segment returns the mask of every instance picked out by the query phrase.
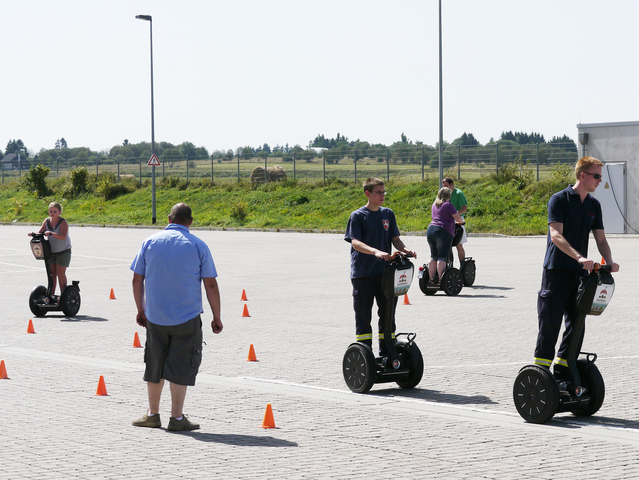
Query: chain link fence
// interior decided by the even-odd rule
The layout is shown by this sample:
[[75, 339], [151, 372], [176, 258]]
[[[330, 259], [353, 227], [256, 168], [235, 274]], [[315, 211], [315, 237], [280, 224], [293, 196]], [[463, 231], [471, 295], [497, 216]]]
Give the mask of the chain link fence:
[[[255, 153], [251, 157], [239, 155], [224, 158], [176, 156], [159, 156], [160, 165], [156, 167], [156, 178], [175, 178], [189, 182], [193, 180], [207, 180], [215, 183], [248, 180], [259, 182], [269, 181], [269, 171], [278, 164], [288, 180], [324, 182], [336, 179], [360, 184], [367, 178], [373, 176], [387, 180], [422, 181], [439, 176], [439, 152], [431, 147], [408, 144], [404, 147], [356, 149], [343, 147], [326, 150], [313, 149], [292, 153], [265, 154]], [[446, 174], [459, 180], [476, 178], [482, 175], [497, 173], [502, 166], [516, 162], [521, 168], [533, 169], [537, 181], [548, 177], [556, 163], [574, 165], [578, 158], [578, 153], [574, 143], [546, 143], [522, 145], [506, 143], [495, 143], [484, 146], [448, 146], [443, 152], [443, 166]], [[109, 173], [119, 180], [123, 178], [135, 178], [141, 185], [152, 176], [152, 167], [147, 166], [148, 158], [97, 157], [60, 159], [44, 161], [29, 158], [2, 164], [2, 183], [20, 181], [30, 167], [40, 164], [50, 168], [49, 178], [60, 178], [68, 175], [70, 170], [83, 167], [95, 175]]]

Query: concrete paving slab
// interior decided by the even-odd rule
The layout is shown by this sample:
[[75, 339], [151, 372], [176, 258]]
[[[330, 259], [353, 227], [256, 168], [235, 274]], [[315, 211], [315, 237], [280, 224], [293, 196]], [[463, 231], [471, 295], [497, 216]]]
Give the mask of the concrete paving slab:
[[[0, 478], [209, 478], [242, 479], [283, 478], [446, 478], [543, 479], [577, 475], [586, 479], [636, 478], [639, 449], [639, 412], [636, 407], [639, 352], [634, 289], [639, 263], [636, 236], [609, 236], [614, 255], [623, 268], [616, 276], [615, 298], [601, 317], [588, 319], [584, 350], [598, 352], [597, 363], [606, 381], [606, 401], [596, 416], [584, 419], [561, 413], [546, 425], [527, 424], [519, 417], [512, 402], [512, 384], [519, 368], [531, 362], [536, 334], [536, 294], [540, 284], [545, 238], [471, 237], [466, 252], [477, 261], [477, 283], [456, 297], [422, 295], [415, 281], [409, 293], [410, 305], [397, 305], [398, 331], [414, 331], [425, 362], [424, 378], [414, 390], [402, 390], [391, 384], [375, 385], [368, 395], [352, 394], [345, 385], [341, 369], [342, 355], [354, 338], [348, 247], [339, 234], [197, 230], [197, 234], [210, 245], [220, 276], [224, 332], [218, 336], [205, 329], [204, 359], [196, 387], [189, 389], [185, 410], [203, 428], [183, 435], [164, 430], [135, 428], [129, 423], [146, 409], [146, 389], [142, 379], [143, 349], [131, 347], [136, 331], [144, 345], [144, 330], [136, 325], [129, 266], [143, 239], [154, 231], [147, 228], [102, 228], [71, 226], [73, 257], [67, 278], [80, 280], [82, 306], [76, 318], [65, 318], [61, 312], [33, 318], [27, 304], [30, 289], [46, 282], [43, 264], [34, 259], [28, 247], [29, 226], [0, 226], [0, 282], [5, 300], [0, 322], [0, 359], [5, 361], [10, 380], [0, 380], [0, 452]], [[405, 236], [405, 243], [418, 252], [417, 266], [427, 261], [428, 247], [424, 236]], [[271, 403], [277, 429], [261, 429], [266, 404]], [[108, 396], [95, 396], [99, 375], [105, 378]], [[162, 421], [167, 425], [170, 404], [167, 390], [162, 403]], [[254, 345], [258, 362], [246, 362], [250, 343]], [[26, 334], [28, 320], [32, 318], [36, 334]], [[211, 312], [206, 307], [202, 320], [210, 324]], [[246, 303], [251, 317], [241, 317]], [[239, 301], [244, 288], [249, 301]], [[112, 288], [117, 299], [108, 299]]]

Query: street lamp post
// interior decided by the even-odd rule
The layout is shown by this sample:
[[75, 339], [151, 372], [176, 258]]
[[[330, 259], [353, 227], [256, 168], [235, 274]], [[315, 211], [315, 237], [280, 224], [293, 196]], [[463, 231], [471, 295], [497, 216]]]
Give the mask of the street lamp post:
[[442, 67], [442, 13], [441, 0], [439, 0], [439, 185], [441, 186], [443, 179], [443, 90]]
[[[151, 146], [151, 151], [152, 157], [155, 153], [154, 120], [154, 99], [153, 76], [153, 52], [152, 29], [152, 16], [148, 15], [136, 15], [135, 18], [148, 21], [150, 26], [150, 56], [151, 78], [151, 135], [152, 139]], [[155, 176], [155, 165], [152, 165], [152, 224], [156, 224], [156, 199]]]

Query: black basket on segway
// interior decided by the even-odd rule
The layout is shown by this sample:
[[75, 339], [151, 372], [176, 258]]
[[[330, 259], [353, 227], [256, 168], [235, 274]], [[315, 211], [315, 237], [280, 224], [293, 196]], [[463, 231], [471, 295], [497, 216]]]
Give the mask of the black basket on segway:
[[51, 257], [51, 247], [49, 241], [45, 239], [44, 234], [33, 234], [30, 243], [31, 250], [35, 258], [39, 260], [49, 260]]
[[408, 259], [406, 256], [397, 256], [388, 266], [385, 270], [382, 278], [383, 292], [385, 296], [390, 299], [394, 297], [403, 295], [407, 293], [411, 285], [414, 274], [414, 266]]
[[601, 315], [609, 303], [613, 295], [615, 286], [613, 277], [608, 269], [603, 268], [594, 274], [583, 276], [580, 280], [576, 303], [577, 314], [584, 315]]

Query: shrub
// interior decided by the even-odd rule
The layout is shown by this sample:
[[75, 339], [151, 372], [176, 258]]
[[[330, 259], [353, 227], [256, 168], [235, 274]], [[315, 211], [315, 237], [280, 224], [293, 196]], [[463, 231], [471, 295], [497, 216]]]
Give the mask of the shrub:
[[50, 190], [46, 182], [46, 178], [50, 172], [50, 168], [39, 164], [30, 168], [24, 179], [24, 185], [29, 191], [34, 193], [37, 197], [41, 198], [50, 194]]
[[86, 167], [80, 167], [75, 169], [70, 170], [69, 176], [71, 180], [70, 193], [72, 195], [76, 195], [80, 193], [84, 193], [88, 191], [88, 187], [89, 173]]
[[246, 203], [242, 201], [239, 201], [232, 206], [230, 215], [232, 218], [241, 222], [244, 222], [248, 214], [247, 208], [248, 208]]
[[129, 193], [129, 191], [125, 184], [117, 182], [114, 174], [109, 172], [101, 174], [98, 180], [97, 192], [101, 196], [106, 200], [111, 200], [119, 196], [124, 194]]

